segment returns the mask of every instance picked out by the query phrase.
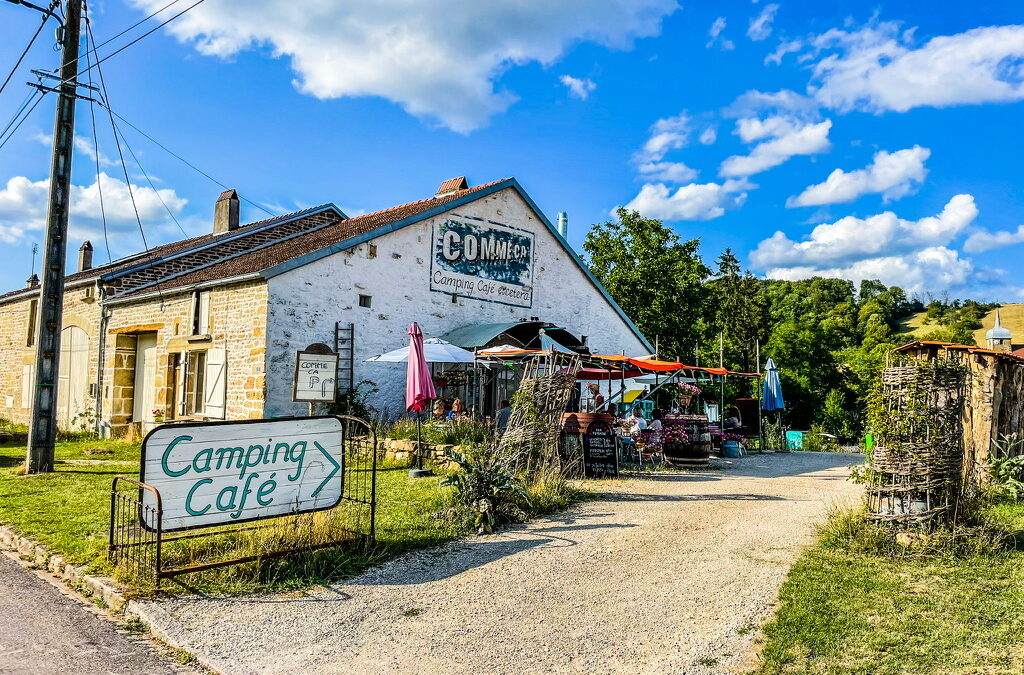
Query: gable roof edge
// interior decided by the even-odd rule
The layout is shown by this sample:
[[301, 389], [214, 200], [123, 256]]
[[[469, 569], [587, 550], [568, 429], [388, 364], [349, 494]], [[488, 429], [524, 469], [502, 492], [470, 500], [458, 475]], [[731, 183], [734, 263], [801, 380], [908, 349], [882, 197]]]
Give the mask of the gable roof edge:
[[653, 352], [653, 346], [593, 274], [589, 268], [570, 246], [543, 212], [514, 177], [497, 182], [487, 187], [391, 223], [273, 266], [259, 272], [266, 280], [312, 263], [329, 256], [354, 247], [383, 235], [393, 232], [511, 187], [527, 204], [591, 283], [647, 349]]

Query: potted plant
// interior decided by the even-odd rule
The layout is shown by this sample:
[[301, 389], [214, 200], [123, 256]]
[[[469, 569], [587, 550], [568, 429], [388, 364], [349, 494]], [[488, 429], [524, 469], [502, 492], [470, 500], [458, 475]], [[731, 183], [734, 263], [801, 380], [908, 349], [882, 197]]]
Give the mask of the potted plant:
[[158, 408], [153, 410], [152, 411], [153, 422], [163, 422], [165, 418], [165, 410]]
[[695, 396], [701, 393], [701, 389], [694, 385], [688, 383], [679, 384], [679, 401], [681, 409], [686, 410], [689, 406]]
[[739, 434], [727, 433], [722, 433], [720, 436], [723, 456], [729, 458], [740, 458], [743, 454], [742, 448], [746, 447], [747, 441], [745, 437]]

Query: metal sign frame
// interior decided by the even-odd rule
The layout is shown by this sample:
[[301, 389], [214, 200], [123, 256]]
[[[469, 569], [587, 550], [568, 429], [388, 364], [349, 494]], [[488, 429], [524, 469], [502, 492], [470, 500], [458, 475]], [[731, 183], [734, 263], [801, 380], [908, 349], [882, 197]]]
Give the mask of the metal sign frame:
[[[352, 457], [341, 472], [342, 489], [339, 501], [334, 506], [307, 510], [300, 514], [314, 513], [343, 505], [365, 510], [353, 521], [365, 525], [345, 530], [347, 537], [300, 547], [287, 547], [257, 554], [177, 567], [167, 566], [166, 546], [182, 540], [229, 535], [242, 531], [273, 527], [273, 520], [292, 517], [300, 513], [277, 514], [249, 520], [241, 527], [234, 527], [237, 521], [224, 525], [207, 525], [172, 530], [169, 537], [163, 528], [163, 501], [158, 489], [142, 480], [121, 476], [113, 478], [110, 497], [110, 514], [108, 538], [108, 556], [111, 561], [153, 581], [158, 590], [163, 579], [249, 562], [254, 562], [356, 543], [371, 546], [375, 539], [377, 494], [376, 485], [378, 440], [374, 426], [365, 420], [350, 416], [330, 416], [343, 422], [343, 454]], [[155, 528], [144, 527], [148, 513], [156, 524]], [[228, 423], [236, 424], [272, 421], [268, 420], [246, 420]], [[152, 494], [152, 504], [145, 502], [144, 494]], [[281, 419], [309, 420], [301, 417]], [[253, 520], [264, 521], [254, 525]]]
[[[312, 513], [333, 508], [341, 502], [344, 491], [345, 464], [344, 459], [345, 429], [344, 423], [340, 428], [342, 453], [341, 462], [334, 472], [342, 483], [342, 488], [336, 501], [328, 505], [321, 507], [292, 511], [288, 513], [263, 515], [229, 521], [224, 523], [207, 523], [169, 529], [161, 527], [162, 532], [174, 532], [207, 528], [250, 522], [306, 513]], [[169, 425], [175, 429], [184, 429], [196, 427], [207, 427], [214, 426], [219, 427], [231, 425], [235, 426], [295, 421], [300, 422], [322, 419], [338, 419], [338, 416], [325, 415], [313, 417], [284, 417], [271, 419], [243, 420], [208, 422], [192, 422]], [[146, 452], [148, 439], [155, 433], [161, 430], [160, 426], [148, 432], [142, 443], [140, 461], [139, 482], [148, 486], [145, 473], [147, 461]], [[140, 519], [140, 526], [150, 531], [155, 530], [147, 524], [146, 519]]]

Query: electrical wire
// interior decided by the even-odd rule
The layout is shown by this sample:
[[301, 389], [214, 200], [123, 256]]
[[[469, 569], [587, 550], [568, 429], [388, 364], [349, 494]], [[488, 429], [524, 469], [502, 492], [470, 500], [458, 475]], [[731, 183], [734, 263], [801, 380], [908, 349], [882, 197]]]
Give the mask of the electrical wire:
[[[111, 58], [127, 49], [140, 41], [178, 18], [202, 3], [206, 0], [197, 0], [193, 4], [129, 42], [91, 64], [88, 69], [97, 68], [103, 63]], [[79, 71], [80, 75], [86, 71]]]
[[[93, 140], [93, 146], [96, 174], [96, 180], [102, 223], [104, 242], [108, 263], [112, 262], [108, 231], [108, 226], [105, 213], [105, 207], [101, 181], [100, 156], [99, 141], [97, 130], [95, 111], [95, 102], [90, 97], [89, 107]], [[93, 39], [89, 14], [88, 3], [83, 3], [87, 33], [87, 46]], [[91, 70], [88, 75], [88, 83], [90, 88], [94, 85]], [[86, 62], [88, 66], [90, 60], [88, 48], [86, 54]]]
[[189, 236], [173, 213], [169, 208], [165, 202], [159, 191], [149, 176], [121, 131], [115, 125], [115, 131], [120, 137], [138, 167], [168, 214], [186, 239]]
[[[141, 135], [172, 156], [225, 190], [232, 189], [193, 164], [158, 141], [127, 119], [112, 109], [108, 108], [108, 111]], [[239, 194], [241, 200], [262, 211], [272, 217], [280, 215], [272, 212], [263, 206]]]
[[[2, 149], [15, 134], [20, 127], [28, 118], [41, 101], [45, 98], [45, 92], [37, 92], [41, 94], [36, 97], [35, 101], [12, 129], [9, 124], [10, 131], [4, 139], [0, 133], [0, 149]], [[14, 124], [13, 118], [11, 124]]]
[[[100, 61], [91, 65], [96, 68], [99, 77], [100, 91], [104, 107], [107, 111], [114, 137], [115, 144], [125, 180], [125, 184], [127, 188], [146, 254], [149, 255], [150, 250], [132, 188], [129, 174], [122, 150], [117, 128], [112, 111], [109, 104], [109, 96], [102, 68], [99, 67]], [[159, 280], [155, 286], [162, 312], [164, 308], [164, 298]], [[91, 25], [87, 20], [86, 25], [87, 32], [91, 36]]]
[[[50, 16], [50, 13], [43, 16], [41, 22], [27, 45], [17, 60], [14, 66], [2, 84], [0, 84], [0, 92], [1, 94], [9, 83], [31, 48], [38, 37]], [[52, 13], [54, 5], [58, 4], [56, 1], [51, 4], [50, 12]]]

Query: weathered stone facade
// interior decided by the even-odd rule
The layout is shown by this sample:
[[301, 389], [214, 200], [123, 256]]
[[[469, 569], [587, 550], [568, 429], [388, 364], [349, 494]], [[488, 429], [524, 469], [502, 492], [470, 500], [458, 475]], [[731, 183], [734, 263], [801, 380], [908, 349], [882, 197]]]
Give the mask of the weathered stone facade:
[[[225, 412], [215, 418], [242, 419], [262, 417], [265, 384], [266, 282], [259, 280], [209, 288], [208, 334], [192, 336], [193, 291], [161, 294], [140, 300], [104, 303], [94, 301], [94, 294], [85, 300], [85, 289], [70, 289], [65, 298], [64, 331], [73, 326], [82, 328], [88, 336], [87, 409], [80, 411], [86, 415], [100, 411], [100, 427], [115, 435], [124, 434], [132, 423], [152, 422], [153, 410], [135, 411], [136, 352], [139, 335], [155, 335], [156, 341], [153, 405], [170, 419], [183, 417], [173, 404], [176, 382], [171, 370], [176, 355], [180, 365], [189, 351], [218, 349], [225, 350]], [[23, 366], [33, 364], [34, 348], [26, 346], [30, 297], [0, 305], [0, 398], [4, 417], [18, 423], [28, 423], [30, 402], [24, 400]], [[105, 312], [102, 328], [105, 340], [100, 344], [101, 312]], [[139, 432], [146, 428], [137, 424]]]

